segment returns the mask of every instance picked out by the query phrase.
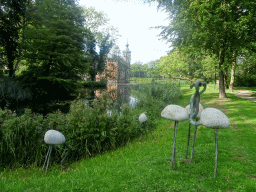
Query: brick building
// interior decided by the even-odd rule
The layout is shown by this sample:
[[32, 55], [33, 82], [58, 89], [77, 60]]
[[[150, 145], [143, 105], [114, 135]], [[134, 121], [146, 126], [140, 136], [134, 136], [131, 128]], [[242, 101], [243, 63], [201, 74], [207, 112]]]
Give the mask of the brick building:
[[109, 58], [108, 59], [106, 63], [106, 67], [103, 73], [99, 74], [96, 75], [96, 81], [100, 81], [100, 79], [105, 78], [107, 79], [108, 83], [123, 83], [121, 84], [129, 83], [130, 81], [130, 66], [131, 56], [131, 52], [129, 49], [129, 45], [127, 42], [126, 49], [124, 52], [123, 57]]

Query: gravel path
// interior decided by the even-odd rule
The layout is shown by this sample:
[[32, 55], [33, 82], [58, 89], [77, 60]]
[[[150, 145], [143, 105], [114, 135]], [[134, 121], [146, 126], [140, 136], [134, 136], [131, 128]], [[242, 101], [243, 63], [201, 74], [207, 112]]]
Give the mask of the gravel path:
[[256, 97], [254, 97], [250, 96], [254, 93], [244, 89], [238, 90], [240, 89], [236, 90], [240, 92], [234, 96], [236, 96], [241, 98], [250, 100], [256, 102]]

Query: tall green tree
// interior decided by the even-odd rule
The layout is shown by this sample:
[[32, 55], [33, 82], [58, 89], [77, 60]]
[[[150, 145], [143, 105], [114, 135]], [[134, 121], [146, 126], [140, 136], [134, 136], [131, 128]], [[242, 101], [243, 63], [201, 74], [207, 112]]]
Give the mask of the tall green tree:
[[244, 86], [255, 87], [256, 83], [256, 53], [248, 50], [243, 50], [237, 60], [238, 60], [236, 67], [237, 69], [235, 80], [234, 84], [236, 85], [234, 86]]
[[87, 54], [89, 55], [90, 61], [89, 59], [90, 67], [89, 72], [91, 80], [91, 81], [95, 81], [95, 76], [96, 78], [97, 73], [101, 73], [104, 71], [106, 63], [107, 57], [113, 45], [113, 42], [109, 40], [110, 35], [105, 36], [102, 40], [98, 46], [99, 48], [99, 52], [96, 51], [97, 47], [96, 39], [95, 35], [91, 32], [89, 32], [89, 36], [87, 43]]
[[157, 65], [157, 70], [159, 75], [161, 74], [165, 74], [169, 76], [169, 77], [173, 79], [184, 80], [188, 80], [192, 82], [195, 78], [199, 79], [197, 78], [203, 79], [208, 82], [212, 80], [211, 74], [214, 72], [214, 65], [213, 61], [216, 61], [209, 55], [204, 54], [204, 53], [199, 50], [194, 50], [188, 49], [190, 50], [182, 49], [184, 50], [173, 49], [168, 55], [168, 56], [161, 57], [161, 58]]
[[215, 1], [201, 0], [198, 1], [194, 0], [189, 1], [183, 0], [172, 1], [170, 0], [163, 0], [158, 1], [159, 7], [164, 9], [169, 13], [170, 23], [167, 27], [162, 27], [163, 30], [161, 34], [163, 38], [164, 38], [171, 42], [174, 47], [188, 47], [190, 46], [203, 49], [211, 54], [215, 54], [218, 58], [219, 80], [219, 98], [226, 98], [224, 82], [224, 72], [230, 66], [224, 66], [229, 63], [225, 61], [233, 51], [238, 51], [244, 47], [248, 47], [245, 42], [253, 41], [250, 45], [255, 45], [255, 29], [256, 2], [253, 0], [239, 0], [233, 1], [219, 0]]
[[25, 18], [27, 5], [28, 5], [30, 1], [28, 0], [1, 0], [0, 17], [1, 22], [0, 23], [0, 63], [1, 67], [3, 67], [3, 65], [7, 65], [9, 70], [9, 77], [13, 77], [15, 73], [14, 69], [15, 61], [18, 58], [19, 54], [19, 41], [20, 35], [19, 33], [22, 28], [24, 25]]
[[115, 42], [119, 36], [118, 31], [115, 27], [111, 26], [108, 24], [109, 20], [106, 14], [101, 11], [97, 11], [92, 7], [85, 7], [84, 5], [83, 10], [83, 14], [86, 19], [84, 24], [86, 28], [90, 30], [89, 40], [87, 43], [87, 53], [89, 53], [91, 59], [90, 62], [90, 69], [89, 73], [92, 81], [95, 81], [95, 77], [97, 73], [101, 73], [104, 71], [107, 57], [115, 43]]
[[146, 76], [146, 74], [143, 68], [143, 63], [139, 61], [138, 61], [134, 63], [130, 66], [131, 74], [131, 76], [134, 77], [141, 78], [145, 78]]
[[53, 76], [60, 78], [65, 78], [67, 79], [77, 77], [78, 74], [85, 72], [88, 68], [84, 52], [85, 46], [86, 31], [83, 26], [84, 19], [82, 16], [82, 11], [75, 1], [45, 0], [36, 0], [35, 4], [36, 10], [37, 22], [27, 28], [25, 32], [27, 43], [27, 49], [25, 55], [23, 56], [29, 60], [29, 66], [34, 65], [42, 67], [42, 74], [45, 76]]
[[156, 60], [149, 61], [147, 64], [149, 68], [150, 73], [150, 77], [154, 77], [152, 78], [156, 77], [159, 77], [157, 70], [157, 64], [159, 63], [160, 59], [156, 59]]
[[36, 99], [44, 105], [48, 102], [61, 101], [74, 98], [80, 85], [76, 82], [82, 79], [79, 74], [85, 74], [89, 69], [89, 60], [85, 52], [86, 38], [90, 32], [84, 28], [84, 17], [82, 17], [82, 8], [77, 4], [75, 0], [36, 0], [34, 4], [35, 21], [25, 28], [26, 49], [23, 57], [27, 60], [28, 69], [23, 72], [19, 78], [23, 86], [29, 87], [33, 93], [33, 99]]

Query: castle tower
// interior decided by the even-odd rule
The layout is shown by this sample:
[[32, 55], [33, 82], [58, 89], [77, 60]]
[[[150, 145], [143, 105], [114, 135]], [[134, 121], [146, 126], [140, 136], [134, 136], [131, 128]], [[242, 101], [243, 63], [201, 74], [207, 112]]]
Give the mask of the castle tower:
[[[126, 48], [126, 52], [125, 50], [126, 57], [125, 55], [126, 63], [130, 65], [131, 59], [131, 51], [129, 49], [129, 45], [127, 41]], [[129, 68], [130, 68], [130, 67], [129, 66]]]
[[129, 50], [129, 46], [128, 41], [127, 41], [125, 53], [125, 60], [127, 67], [126, 71], [125, 72], [125, 83], [129, 83], [130, 81], [129, 82], [130, 78], [130, 69], [131, 55], [131, 51]]

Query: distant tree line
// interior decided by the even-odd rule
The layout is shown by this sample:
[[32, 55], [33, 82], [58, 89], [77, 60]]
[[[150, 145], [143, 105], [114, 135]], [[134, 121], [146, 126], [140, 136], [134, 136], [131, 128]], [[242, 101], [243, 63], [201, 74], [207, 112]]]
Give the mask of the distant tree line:
[[134, 63], [130, 66], [131, 72], [131, 77], [142, 78], [157, 78], [162, 76], [157, 73], [157, 66], [156, 66], [159, 61], [160, 60], [155, 60], [144, 64], [143, 63], [139, 61]]
[[[216, 65], [219, 81], [219, 98], [227, 98], [225, 90], [228, 88], [232, 91], [234, 85], [251, 86], [256, 86], [255, 72], [255, 64], [256, 44], [256, 0], [247, 0], [227, 1], [223, 0], [215, 1], [203, 0], [199, 1], [193, 0], [188, 1], [182, 0], [173, 1], [169, 0], [157, 1], [158, 5], [158, 9], [164, 10], [168, 13], [170, 21], [169, 25], [165, 26], [158, 26], [162, 31], [159, 35], [168, 42], [170, 42], [173, 48], [167, 56], [161, 58], [158, 64], [159, 73], [163, 73], [174, 79], [186, 79], [192, 81], [197, 78], [202, 78], [208, 81], [212, 81]], [[144, 2], [156, 2], [156, 0], [144, 0]]]

